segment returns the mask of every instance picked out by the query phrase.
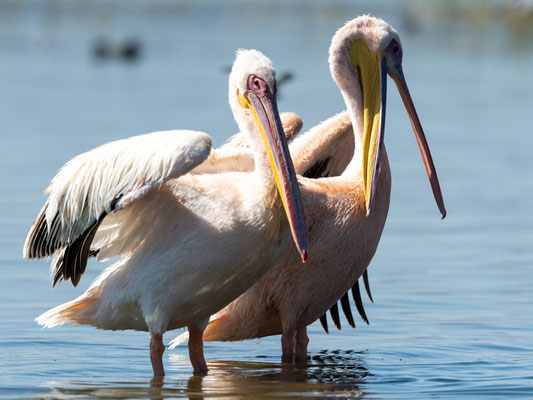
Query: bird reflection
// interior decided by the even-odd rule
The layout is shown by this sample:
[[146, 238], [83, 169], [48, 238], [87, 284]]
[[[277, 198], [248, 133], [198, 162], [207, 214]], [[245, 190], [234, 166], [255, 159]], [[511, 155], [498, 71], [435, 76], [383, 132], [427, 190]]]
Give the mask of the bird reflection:
[[164, 377], [159, 375], [157, 375], [152, 378], [150, 382], [149, 399], [152, 400], [158, 400], [163, 399], [162, 390], [161, 390], [163, 386], [164, 381]]
[[195, 375], [197, 376], [193, 376], [188, 380], [187, 385], [187, 392], [189, 399], [204, 399], [202, 388], [202, 386], [203, 376], [201, 376]]
[[[333, 393], [337, 396], [347, 397], [358, 396], [362, 394], [359, 386], [365, 382], [366, 377], [373, 375], [365, 367], [363, 353], [354, 351], [323, 350], [299, 364], [282, 364], [275, 362], [269, 362], [267, 357], [262, 361], [252, 361], [214, 360], [208, 363], [210, 373], [206, 377], [196, 376], [191, 376], [187, 382], [184, 395], [191, 399], [209, 398], [215, 396], [230, 396], [234, 398], [253, 398], [266, 393], [275, 393], [279, 395], [294, 393], [299, 393], [303, 395], [312, 393], [326, 396]], [[171, 362], [183, 363], [182, 357], [171, 357]], [[181, 366], [173, 365], [171, 369], [181, 369]], [[261, 355], [257, 358], [263, 359]]]
[[283, 364], [273, 361], [280, 359], [276, 356], [257, 356], [256, 361], [213, 360], [208, 363], [210, 373], [206, 376], [194, 376], [187, 357], [177, 354], [171, 355], [167, 377], [155, 377], [150, 380], [125, 378], [120, 381], [96, 381], [94, 376], [89, 380], [73, 380], [60, 382], [54, 381], [48, 383], [49, 397], [56, 398], [128, 399], [135, 398], [147, 398], [151, 400], [178, 398], [200, 399], [218, 397], [237, 399], [246, 399], [262, 397], [294, 397], [295, 393], [300, 397], [331, 397], [349, 398], [364, 396], [361, 387], [372, 374], [365, 366], [365, 353], [348, 350], [322, 350], [315, 353], [304, 362], [297, 364]]

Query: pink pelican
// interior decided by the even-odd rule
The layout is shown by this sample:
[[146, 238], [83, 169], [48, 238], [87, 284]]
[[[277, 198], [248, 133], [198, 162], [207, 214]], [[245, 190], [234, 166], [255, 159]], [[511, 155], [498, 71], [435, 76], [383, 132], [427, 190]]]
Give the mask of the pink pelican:
[[[204, 332], [204, 341], [232, 341], [281, 334], [283, 361], [306, 358], [308, 342], [307, 326], [320, 317], [352, 288], [368, 266], [377, 248], [387, 216], [390, 198], [391, 176], [387, 154], [383, 143], [384, 135], [387, 74], [393, 79], [400, 93], [411, 121], [439, 210], [444, 218], [446, 213], [438, 180], [427, 142], [408, 90], [402, 70], [402, 47], [397, 32], [383, 20], [367, 16], [361, 16], [345, 24], [333, 37], [329, 55], [330, 71], [345, 100], [347, 111], [329, 119], [295, 140], [290, 148], [297, 173], [312, 176], [299, 178], [300, 188], [311, 245], [314, 250], [313, 258], [303, 267], [299, 261], [299, 255], [292, 247], [288, 247], [280, 260], [261, 280], [237, 299], [215, 315]], [[186, 334], [174, 339], [173, 346], [186, 339]]]
[[236, 121], [250, 148], [255, 166], [252, 172], [187, 173], [202, 164], [210, 155], [211, 139], [206, 133], [194, 131], [168, 131], [151, 133], [109, 143], [73, 158], [59, 171], [46, 191], [49, 196], [29, 232], [23, 250], [24, 258], [38, 258], [54, 255], [51, 267], [54, 285], [61, 280], [70, 280], [75, 287], [85, 270], [88, 257], [97, 256], [100, 261], [119, 256], [119, 261], [106, 269], [80, 297], [47, 311], [36, 319], [39, 324], [49, 328], [67, 323], [92, 325], [101, 329], [118, 330], [130, 329], [151, 332], [150, 354], [154, 375], [164, 375], [162, 357], [164, 350], [162, 336], [166, 331], [186, 326], [190, 334], [189, 355], [195, 372], [203, 373], [208, 370], [203, 353], [202, 334], [210, 316], [241, 294], [259, 279], [280, 257], [292, 236], [303, 261], [307, 258], [308, 247], [296, 177], [277, 110], [275, 70], [270, 60], [257, 50], [238, 51], [229, 79], [229, 102]]

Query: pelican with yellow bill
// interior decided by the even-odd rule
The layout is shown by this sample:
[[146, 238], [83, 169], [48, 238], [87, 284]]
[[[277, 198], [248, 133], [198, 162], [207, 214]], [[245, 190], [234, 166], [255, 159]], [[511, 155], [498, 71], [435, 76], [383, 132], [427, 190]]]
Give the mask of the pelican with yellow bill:
[[[118, 261], [103, 272], [84, 294], [39, 316], [37, 322], [46, 327], [68, 324], [86, 324], [109, 330], [131, 329], [150, 332], [150, 356], [154, 375], [164, 375], [163, 358], [163, 333], [186, 326], [190, 334], [189, 357], [195, 372], [205, 374], [208, 369], [203, 350], [203, 332], [210, 317], [245, 291], [274, 265], [288, 245], [298, 251], [300, 263], [307, 259], [308, 245], [298, 184], [281, 125], [275, 98], [276, 90], [275, 69], [270, 60], [257, 50], [241, 50], [237, 54], [229, 79], [229, 101], [235, 119], [252, 153], [255, 169], [246, 172], [236, 171], [193, 173], [209, 158], [212, 142], [210, 136], [202, 132], [186, 130], [155, 132], [109, 143], [78, 156], [67, 163], [53, 179], [47, 191], [49, 196], [28, 234], [23, 251], [26, 258], [40, 258], [53, 255], [52, 268], [53, 283], [70, 280], [76, 287], [85, 271], [88, 258], [96, 257], [101, 261], [117, 257]], [[291, 231], [295, 246], [291, 246]]]
[[[342, 309], [351, 325], [355, 327], [349, 306], [348, 293], [351, 289], [357, 306], [365, 321], [357, 280], [362, 276], [367, 288], [369, 283], [367, 269], [377, 249], [388, 213], [391, 188], [391, 172], [384, 139], [387, 74], [396, 82], [406, 107], [421, 150], [437, 204], [443, 218], [446, 213], [435, 170], [424, 134], [407, 88], [401, 67], [402, 50], [398, 33], [383, 20], [369, 16], [360, 16], [348, 22], [334, 34], [329, 51], [330, 71], [346, 102], [346, 111], [335, 115], [296, 138], [290, 145], [292, 161], [299, 176], [300, 192], [313, 255], [303, 268], [301, 264], [301, 256], [294, 246], [288, 246], [280, 260], [261, 280], [212, 318], [204, 334], [205, 341], [235, 341], [272, 335], [281, 334], [282, 361], [306, 360], [308, 343], [307, 326], [319, 319], [324, 325], [326, 312], [330, 309], [336, 326], [341, 328], [336, 303], [340, 298]], [[184, 335], [175, 340], [176, 345], [185, 339]]]
[[385, 124], [387, 85], [387, 74], [394, 80], [405, 106], [419, 146], [436, 202], [443, 218], [445, 217], [446, 213], [438, 179], [427, 141], [407, 86], [401, 65], [402, 59], [402, 51], [398, 41], [394, 40], [382, 51], [372, 51], [364, 40], [358, 39], [353, 42], [350, 48], [350, 58], [352, 65], [356, 70], [360, 81], [363, 109], [362, 161], [363, 187], [364, 187], [367, 216], [371, 214], [377, 183], [377, 178], [383, 145]]

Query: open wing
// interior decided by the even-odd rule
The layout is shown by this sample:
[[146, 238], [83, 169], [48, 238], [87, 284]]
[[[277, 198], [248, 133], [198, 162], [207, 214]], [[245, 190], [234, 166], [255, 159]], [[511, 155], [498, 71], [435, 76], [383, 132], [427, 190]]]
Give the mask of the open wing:
[[[254, 161], [252, 153], [247, 145], [244, 134], [240, 132], [230, 137], [221, 147], [213, 150], [206, 161], [191, 171], [194, 174], [210, 173], [233, 172], [246, 172], [254, 170]], [[302, 119], [297, 114], [290, 112], [285, 112], [280, 114], [282, 124], [286, 137], [289, 142], [300, 132], [303, 125]]]
[[90, 245], [101, 223], [108, 213], [122, 209], [138, 199], [142, 198], [154, 188], [158, 188], [167, 180], [181, 176], [200, 164], [208, 157], [212, 145], [211, 138], [205, 133], [194, 131], [162, 131], [111, 142], [76, 157], [63, 166], [45, 191], [49, 196], [27, 235], [23, 250], [23, 256], [27, 258], [42, 258], [56, 253], [52, 266], [54, 273], [53, 286], [59, 281], [71, 279], [72, 284], [76, 286], [86, 267], [87, 259], [90, 255]]

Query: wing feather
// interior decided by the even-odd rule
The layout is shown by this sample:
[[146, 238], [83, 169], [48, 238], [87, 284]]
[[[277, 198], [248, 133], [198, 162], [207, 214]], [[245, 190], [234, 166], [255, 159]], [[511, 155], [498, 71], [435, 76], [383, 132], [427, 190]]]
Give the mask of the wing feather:
[[[194, 174], [232, 172], [246, 172], [253, 171], [254, 167], [254, 162], [253, 155], [246, 142], [244, 134], [240, 132], [230, 137], [223, 145], [216, 149], [214, 149], [208, 159], [203, 163], [190, 172]], [[291, 142], [296, 135], [301, 131], [303, 124], [302, 120], [297, 114], [290, 112], [285, 112], [280, 114], [280, 118], [282, 123], [284, 132], [288, 142]]]
[[[356, 307], [361, 317], [367, 325], [368, 323], [369, 325], [369, 321], [365, 312], [360, 292], [359, 281], [356, 281], [353, 287], [352, 288], [352, 295], [356, 305]], [[348, 297], [346, 292], [345, 296]]]
[[348, 293], [346, 293], [342, 296], [341, 301], [341, 303], [342, 309], [346, 317], [349, 324], [352, 328], [356, 327], [351, 310], [349, 300]]
[[28, 233], [23, 250], [23, 256], [27, 258], [39, 258], [49, 256], [58, 251], [52, 265], [56, 272], [54, 276], [54, 285], [60, 280], [71, 280], [75, 286], [85, 269], [92, 241], [102, 221], [109, 212], [119, 210], [143, 197], [153, 189], [159, 187], [166, 181], [183, 175], [202, 163], [208, 156], [211, 150], [211, 138], [203, 132], [191, 131], [161, 131], [112, 142], [75, 157], [62, 167], [45, 191], [49, 196]]
[[[352, 158], [354, 149], [353, 131], [350, 118], [347, 112], [345, 111], [324, 121], [303, 134], [299, 135], [293, 142], [290, 147], [291, 156], [297, 173], [301, 175], [308, 174], [313, 174], [309, 171], [318, 168], [324, 171], [322, 176], [337, 176], [342, 173]], [[316, 167], [317, 163], [325, 163], [327, 164]]]
[[337, 303], [334, 303], [332, 307], [330, 309], [330, 313], [334, 323], [338, 330], [341, 330], [341, 325], [340, 320], [338, 307]]

